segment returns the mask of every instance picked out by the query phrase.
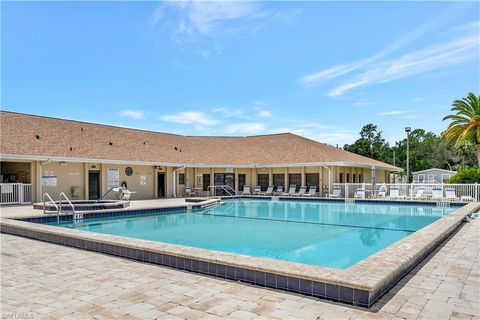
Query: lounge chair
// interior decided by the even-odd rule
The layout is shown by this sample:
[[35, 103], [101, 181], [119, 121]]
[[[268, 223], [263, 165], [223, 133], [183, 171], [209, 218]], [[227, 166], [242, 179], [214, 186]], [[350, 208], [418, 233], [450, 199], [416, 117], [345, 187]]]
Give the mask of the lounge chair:
[[263, 195], [269, 196], [273, 195], [273, 192], [274, 186], [269, 186], [266, 191], [261, 193]]
[[390, 189], [390, 193], [388, 197], [390, 199], [404, 199], [405, 197], [404, 195], [400, 195], [400, 191], [398, 187], [391, 187]]
[[279, 196], [283, 194], [283, 186], [278, 186], [275, 192], [274, 191], [274, 195], [278, 195]]
[[244, 189], [243, 190], [242, 195], [250, 195], [251, 193], [250, 189], [250, 185], [244, 185]]
[[314, 186], [310, 186], [308, 192], [309, 193], [305, 193], [304, 196], [309, 197], [314, 197], [316, 194], [316, 188], [318, 187]]
[[432, 189], [432, 200], [443, 200], [443, 190], [440, 188], [436, 187]]
[[387, 187], [384, 185], [382, 185], [379, 189], [378, 193], [378, 197], [380, 197], [385, 198], [387, 193]]
[[425, 188], [423, 187], [419, 187], [421, 188], [418, 188], [414, 197], [416, 199], [423, 199], [425, 198], [424, 191], [425, 193]]
[[358, 188], [355, 193], [354, 198], [357, 199], [365, 199], [365, 189], [361, 188]]
[[253, 194], [256, 195], [262, 194], [261, 193], [261, 186], [255, 186]]
[[130, 191], [127, 189], [120, 188], [120, 197], [119, 195], [120, 200], [130, 201], [130, 199], [131, 195], [137, 193], [136, 191]]
[[328, 198], [339, 198], [341, 195], [341, 187], [339, 186], [334, 186], [331, 195], [330, 193], [328, 194], [327, 195]]
[[455, 189], [451, 187], [449, 187], [445, 189], [445, 199], [449, 201], [458, 201], [459, 199], [456, 194]]
[[306, 192], [307, 186], [301, 186], [298, 192], [293, 194], [293, 196], [299, 196], [299, 197], [304, 195]]
[[191, 187], [185, 187], [185, 195], [186, 197], [195, 196], [195, 192], [193, 191], [192, 191]]
[[296, 185], [292, 184], [294, 185], [290, 185], [288, 193], [285, 192], [281, 195], [286, 196], [293, 196], [295, 193], [296, 189]]

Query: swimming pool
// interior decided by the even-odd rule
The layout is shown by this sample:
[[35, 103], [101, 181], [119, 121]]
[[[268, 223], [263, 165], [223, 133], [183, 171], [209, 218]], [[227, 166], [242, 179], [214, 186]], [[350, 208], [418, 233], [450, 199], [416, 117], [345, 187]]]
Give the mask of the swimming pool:
[[[455, 208], [438, 207], [430, 205], [421, 205], [362, 203], [352, 204], [341, 202], [281, 201], [243, 199], [230, 201], [214, 208], [191, 211], [163, 212], [117, 217], [86, 219], [78, 222], [66, 221], [60, 222], [58, 226], [93, 232], [168, 243], [258, 257], [263, 257], [317, 266], [345, 269], [452, 212]], [[51, 222], [52, 226], [58, 222]]]

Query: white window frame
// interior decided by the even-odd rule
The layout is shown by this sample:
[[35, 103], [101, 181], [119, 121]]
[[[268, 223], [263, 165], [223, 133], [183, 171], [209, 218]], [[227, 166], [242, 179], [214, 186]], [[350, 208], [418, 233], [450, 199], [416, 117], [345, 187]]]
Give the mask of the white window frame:
[[[442, 174], [442, 183], [445, 183], [445, 181], [451, 178], [451, 174]], [[446, 179], [444, 178], [447, 177]]]
[[417, 182], [420, 183], [425, 183], [425, 174], [418, 174], [417, 178]]
[[435, 175], [433, 174], [428, 174], [427, 177], [427, 182], [430, 183], [435, 183]]

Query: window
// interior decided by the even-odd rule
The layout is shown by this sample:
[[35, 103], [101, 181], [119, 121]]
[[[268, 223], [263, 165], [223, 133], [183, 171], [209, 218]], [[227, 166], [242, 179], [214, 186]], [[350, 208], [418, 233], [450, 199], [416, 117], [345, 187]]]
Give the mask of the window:
[[418, 183], [424, 183], [425, 181], [425, 175], [423, 174], [418, 174]]
[[269, 185], [269, 174], [258, 174], [257, 176], [257, 180], [258, 184], [261, 188], [262, 191], [266, 191]]
[[290, 185], [295, 184], [296, 186], [296, 191], [298, 191], [301, 185], [301, 174], [289, 174], [289, 183]]
[[433, 183], [435, 182], [434, 175], [435, 174], [429, 174], [428, 177], [428, 183]]
[[317, 173], [307, 173], [306, 176], [306, 184], [308, 187], [312, 186], [316, 186], [318, 191], [319, 183], [319, 174]]
[[273, 174], [273, 185], [277, 188], [279, 186], [285, 187], [285, 175], [283, 174]]
[[179, 173], [179, 182], [177, 182], [181, 185], [184, 185], [185, 183], [185, 174], [183, 173]]
[[346, 176], [346, 182], [349, 183], [350, 183], [350, 173], [347, 173]]
[[203, 191], [209, 191], [208, 189], [210, 188], [208, 188], [210, 185], [210, 174], [203, 174]]
[[339, 173], [339, 183], [343, 183], [343, 173]]
[[442, 182], [445, 183], [450, 179], [451, 175], [449, 174], [442, 174]]
[[356, 183], [356, 174], [355, 173], [351, 176], [353, 177], [352, 182], [355, 183]]
[[359, 183], [363, 183], [363, 178], [362, 174], [358, 174], [358, 181]]
[[244, 187], [246, 183], [246, 174], [239, 174], [238, 177], [238, 182], [239, 190], [242, 191], [243, 191]]

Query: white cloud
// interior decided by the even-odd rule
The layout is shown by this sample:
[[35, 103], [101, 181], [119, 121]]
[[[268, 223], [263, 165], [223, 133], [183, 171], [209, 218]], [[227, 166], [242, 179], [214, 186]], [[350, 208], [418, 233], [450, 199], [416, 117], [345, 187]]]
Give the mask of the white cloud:
[[127, 109], [123, 109], [125, 110], [122, 110], [118, 113], [122, 116], [127, 117], [135, 119], [143, 119], [145, 115], [144, 114], [143, 112], [135, 110]]
[[243, 110], [237, 108], [227, 107], [229, 106], [226, 106], [222, 107], [215, 108], [212, 110], [214, 113], [218, 113], [224, 116], [225, 117], [226, 117], [247, 118]]
[[478, 45], [479, 47], [478, 35], [471, 35], [458, 38], [407, 54], [395, 59], [380, 62], [372, 66], [367, 70], [358, 74], [349, 80], [331, 90], [328, 95], [332, 97], [340, 96], [355, 88], [381, 83], [385, 83], [394, 80], [423, 73], [428, 71], [459, 64], [475, 59], [478, 55]]
[[238, 123], [234, 124], [230, 124], [226, 130], [227, 133], [232, 134], [242, 134], [251, 135], [263, 133], [265, 130], [265, 125], [262, 123]]
[[179, 112], [179, 113], [167, 115], [162, 116], [160, 119], [164, 121], [177, 123], [182, 124], [193, 124], [205, 126], [210, 126], [216, 124], [216, 121], [207, 117], [203, 112]]
[[388, 111], [379, 113], [379, 115], [384, 116], [391, 116], [398, 115], [407, 114], [413, 111], [414, 110], [391, 110], [393, 111]]
[[373, 105], [373, 102], [363, 101], [356, 101], [358, 102], [354, 102], [353, 105], [356, 106], [368, 106]]

